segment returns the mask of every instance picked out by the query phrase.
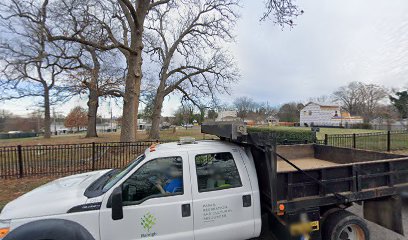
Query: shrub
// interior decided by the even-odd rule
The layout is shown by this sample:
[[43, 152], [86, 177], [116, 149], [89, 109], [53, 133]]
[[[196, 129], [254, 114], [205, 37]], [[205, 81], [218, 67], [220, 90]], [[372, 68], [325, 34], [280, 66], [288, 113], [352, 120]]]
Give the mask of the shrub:
[[276, 133], [277, 142], [278, 144], [282, 144], [286, 142], [302, 143], [306, 142], [310, 143], [314, 141], [314, 134], [311, 130], [302, 128], [290, 127], [281, 128], [277, 127], [276, 128], [258, 127], [252, 127], [247, 129], [250, 132], [267, 132]]
[[351, 128], [360, 129], [372, 129], [372, 125], [369, 123], [358, 123], [360, 124], [355, 124], [351, 125], [350, 129]]

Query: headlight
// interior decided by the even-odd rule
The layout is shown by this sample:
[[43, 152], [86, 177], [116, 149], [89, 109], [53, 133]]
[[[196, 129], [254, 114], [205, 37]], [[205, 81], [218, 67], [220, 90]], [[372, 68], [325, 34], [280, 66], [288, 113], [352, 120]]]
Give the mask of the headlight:
[[1, 240], [9, 233], [10, 229], [10, 220], [0, 220], [0, 240]]

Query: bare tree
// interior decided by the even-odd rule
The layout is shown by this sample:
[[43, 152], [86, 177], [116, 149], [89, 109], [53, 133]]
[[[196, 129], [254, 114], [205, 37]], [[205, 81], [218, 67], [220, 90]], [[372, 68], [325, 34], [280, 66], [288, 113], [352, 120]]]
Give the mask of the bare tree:
[[187, 129], [188, 124], [194, 123], [192, 122], [195, 120], [199, 120], [195, 118], [195, 111], [197, 107], [198, 106], [196, 106], [190, 102], [185, 102], [175, 111], [174, 116], [174, 123], [178, 125], [185, 125]]
[[363, 101], [363, 105], [361, 109], [361, 113], [364, 118], [366, 122], [368, 122], [378, 115], [377, 112], [378, 108], [380, 107], [383, 100], [387, 99], [388, 95], [388, 93], [387, 89], [381, 86], [373, 84], [361, 84], [360, 88], [361, 94]]
[[295, 24], [293, 19], [304, 13], [304, 11], [300, 9], [299, 8], [294, 2], [296, 2], [293, 0], [267, 0], [265, 3], [266, 10], [264, 14], [261, 19], [262, 20], [266, 20], [271, 18], [274, 19], [275, 23], [280, 25], [282, 27], [287, 26], [291, 27]]
[[[137, 129], [136, 125], [139, 106], [140, 91], [142, 76], [142, 59], [143, 43], [142, 39], [144, 30], [144, 25], [146, 17], [150, 11], [163, 4], [167, 4], [170, 0], [140, 0], [136, 1], [124, 0], [108, 0], [104, 1], [94, 0], [61, 0], [54, 4], [52, 13], [53, 17], [53, 22], [47, 27], [49, 40], [58, 41], [73, 41], [102, 50], [107, 51], [116, 49], [120, 51], [124, 57], [128, 67], [125, 79], [125, 86], [122, 125], [121, 141], [135, 141]], [[108, 36], [108, 40], [103, 42], [97, 40], [100, 38], [94, 38], [95, 34]], [[80, 34], [86, 38], [81, 37]]]
[[257, 105], [252, 98], [246, 97], [239, 97], [234, 100], [234, 106], [237, 111], [237, 116], [243, 120], [243, 121], [247, 119], [248, 115], [256, 109]]
[[43, 5], [36, 1], [21, 0], [17, 0], [10, 3], [0, 3], [1, 19], [1, 26], [4, 33], [0, 45], [1, 64], [2, 64], [0, 85], [2, 90], [1, 100], [20, 99], [26, 97], [37, 97], [41, 98], [41, 105], [44, 109], [44, 133], [45, 138], [51, 138], [51, 126], [50, 106], [65, 99], [64, 90], [58, 86], [58, 81], [63, 75], [66, 69], [73, 67], [73, 60], [65, 54], [70, 46], [66, 43], [58, 45], [47, 41], [46, 31], [44, 27], [47, 17], [47, 12]]
[[236, 8], [238, 4], [238, 0], [208, 0], [202, 1], [184, 0], [153, 9], [148, 18], [145, 37], [146, 52], [150, 54], [152, 62], [157, 64], [158, 72], [157, 76], [158, 80], [152, 117], [152, 126], [149, 137], [154, 140], [159, 138], [159, 127], [164, 98], [175, 92], [181, 95], [184, 99], [190, 101], [203, 111], [203, 104], [202, 99], [215, 97], [217, 93], [227, 92], [230, 83], [236, 81], [238, 75], [232, 58], [222, 49], [222, 45], [229, 41], [233, 40], [232, 30], [237, 19]]
[[113, 51], [107, 52], [99, 51], [98, 49], [85, 45], [79, 46], [83, 52], [76, 60], [78, 63], [78, 68], [74, 71], [70, 71], [70, 80], [66, 83], [68, 88], [75, 94], [87, 94], [88, 98], [87, 107], [88, 105], [87, 132], [86, 137], [98, 137], [96, 128], [99, 103], [99, 99], [102, 97], [121, 97], [124, 95], [122, 87], [124, 83], [124, 70], [118, 63], [116, 55], [111, 52]]
[[336, 91], [334, 92], [333, 96], [334, 100], [341, 104], [344, 110], [354, 115], [359, 115], [363, 116], [365, 121], [367, 122], [375, 117], [377, 108], [379, 107], [382, 101], [386, 99], [388, 95], [388, 91], [383, 87], [378, 85], [372, 84], [367, 84], [360, 82], [351, 82], [349, 85], [341, 87]]
[[343, 86], [333, 93], [333, 100], [341, 104], [344, 110], [345, 110], [351, 114], [358, 114], [363, 103], [362, 93], [361, 88], [361, 83], [359, 82], [352, 82], [346, 86]]

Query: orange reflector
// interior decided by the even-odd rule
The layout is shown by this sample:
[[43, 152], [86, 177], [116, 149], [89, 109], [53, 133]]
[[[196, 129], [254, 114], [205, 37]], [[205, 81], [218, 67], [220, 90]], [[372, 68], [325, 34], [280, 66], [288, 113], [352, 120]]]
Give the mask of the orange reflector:
[[284, 204], [280, 204], [279, 207], [280, 212], [281, 211], [285, 211], [285, 205]]
[[153, 144], [149, 147], [150, 151], [151, 152], [157, 151], [156, 150], [156, 148], [157, 144]]
[[3, 228], [1, 229], [0, 230], [0, 239], [4, 238], [9, 232], [10, 229], [8, 228]]

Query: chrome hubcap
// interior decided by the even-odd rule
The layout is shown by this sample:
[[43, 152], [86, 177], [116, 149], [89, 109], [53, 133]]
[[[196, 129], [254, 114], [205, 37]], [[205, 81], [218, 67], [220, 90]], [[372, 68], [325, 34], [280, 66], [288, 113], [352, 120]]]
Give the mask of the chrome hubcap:
[[365, 235], [363, 230], [360, 226], [353, 224], [351, 224], [346, 226], [342, 229], [338, 240], [365, 240]]

